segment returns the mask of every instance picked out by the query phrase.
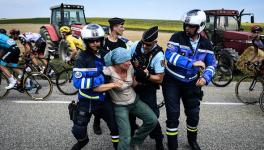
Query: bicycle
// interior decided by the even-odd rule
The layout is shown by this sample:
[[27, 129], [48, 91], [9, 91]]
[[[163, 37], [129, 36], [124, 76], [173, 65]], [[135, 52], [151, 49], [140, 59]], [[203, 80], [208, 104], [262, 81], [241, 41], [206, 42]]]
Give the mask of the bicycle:
[[247, 75], [240, 79], [236, 85], [235, 89], [236, 97], [242, 102], [246, 104], [253, 104], [257, 102], [262, 91], [263, 91], [264, 87], [263, 74], [262, 76], [261, 64], [259, 63], [246, 63], [246, 66], [247, 64], [249, 70], [253, 71], [255, 73], [252, 75]]
[[[43, 73], [44, 74], [50, 78], [52, 83], [52, 84], [56, 84], [56, 79], [59, 73], [59, 70], [57, 70], [62, 68], [62, 70], [66, 69], [67, 68], [63, 65], [60, 65], [58, 68], [57, 66], [55, 67], [52, 63], [51, 65], [51, 60], [53, 60], [55, 55], [55, 50], [48, 49], [50, 50], [48, 50], [48, 54], [47, 58], [39, 58], [38, 56], [38, 58], [41, 62], [43, 64], [39, 65], [35, 65], [32, 63], [30, 64], [30, 68], [34, 71]], [[46, 59], [47, 63], [46, 65], [43, 61], [41, 61], [42, 59]]]
[[220, 65], [217, 65], [216, 69], [215, 74], [212, 79], [211, 83], [218, 87], [224, 87], [231, 83], [231, 82], [233, 79], [233, 72], [230, 67], [227, 66], [223, 64], [218, 64]]
[[[21, 82], [19, 83], [13, 88], [9, 90], [6, 90], [5, 88], [9, 83], [9, 82], [6, 76], [0, 71], [0, 99], [1, 99], [8, 95], [9, 91], [12, 90], [16, 90], [20, 92], [21, 93], [25, 93], [29, 96], [34, 100], [43, 100], [47, 98], [52, 93], [53, 87], [49, 78], [45, 75], [41, 73], [37, 72], [28, 72], [27, 69], [30, 66], [28, 65], [32, 62], [31, 61], [29, 54], [25, 59], [25, 64], [22, 64], [22, 67], [15, 67], [23, 70], [23, 72], [22, 76], [20, 80]], [[5, 66], [8, 68], [14, 68], [11, 66]], [[28, 86], [28, 87], [26, 86], [27, 84]]]
[[74, 95], [78, 93], [78, 89], [75, 88], [72, 83], [73, 77], [72, 70], [74, 69], [70, 68], [68, 68], [64, 70], [59, 73], [56, 80], [56, 85], [59, 91], [64, 94], [67, 95]]

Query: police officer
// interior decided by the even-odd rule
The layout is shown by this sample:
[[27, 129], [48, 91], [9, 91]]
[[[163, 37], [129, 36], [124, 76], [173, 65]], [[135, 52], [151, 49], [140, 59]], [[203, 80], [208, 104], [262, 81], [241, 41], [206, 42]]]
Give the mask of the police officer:
[[120, 84], [116, 83], [105, 83], [105, 79], [102, 72], [104, 65], [103, 57], [106, 53], [100, 48], [105, 34], [103, 28], [96, 24], [90, 24], [83, 27], [81, 31], [81, 35], [86, 47], [86, 51], [81, 51], [75, 63], [73, 70], [73, 81], [75, 88], [79, 89], [78, 98], [77, 108], [73, 116], [73, 123], [72, 132], [74, 136], [78, 141], [72, 148], [72, 150], [78, 150], [85, 146], [89, 141], [87, 133], [87, 126], [90, 120], [92, 114], [96, 115], [100, 117], [106, 121], [107, 125], [111, 132], [112, 139], [115, 149], [117, 148], [117, 144], [119, 140], [118, 133], [118, 129], [116, 123], [114, 119], [114, 113], [111, 102], [105, 100], [105, 91], [116, 87], [120, 87]]
[[[109, 35], [105, 38], [104, 45], [104, 49], [111, 51], [116, 48], [120, 47], [124, 48], [128, 48], [130, 47], [132, 42], [127, 39], [123, 37], [122, 36], [125, 29], [124, 30], [124, 26], [125, 20], [124, 19], [115, 17], [116, 18], [111, 18], [108, 20], [110, 28], [110, 30]], [[102, 131], [100, 127], [100, 118], [96, 116], [95, 115], [93, 127], [94, 133], [99, 135], [102, 134]]]
[[196, 9], [187, 12], [183, 18], [183, 27], [184, 31], [173, 34], [167, 45], [167, 49], [165, 53], [165, 58], [167, 61], [167, 66], [165, 69], [165, 74], [162, 85], [163, 94], [165, 101], [167, 115], [167, 119], [166, 123], [167, 129], [168, 146], [169, 150], [175, 150], [178, 146], [178, 142], [177, 138], [180, 112], [180, 98], [182, 100], [187, 118], [186, 122], [187, 126], [187, 136], [189, 144], [193, 150], [201, 150], [197, 142], [197, 137], [200, 106], [200, 100], [202, 100], [202, 92], [201, 87], [209, 83], [215, 72], [216, 62], [210, 41], [199, 35], [205, 27], [206, 16], [203, 10]]
[[[158, 30], [158, 26], [154, 26], [143, 33], [141, 41], [134, 43], [131, 48], [132, 56], [132, 62], [135, 72], [136, 79], [140, 84], [134, 88], [136, 92], [142, 100], [144, 102], [153, 110], [157, 117], [159, 117], [159, 109], [157, 105], [157, 99], [156, 92], [159, 88], [159, 84], [162, 82], [164, 74], [164, 69], [165, 63], [163, 51], [161, 47], [157, 44]], [[164, 150], [163, 143], [163, 137], [161, 127], [159, 123], [158, 123], [155, 128], [150, 134], [151, 138], [155, 139], [156, 143], [156, 150]]]

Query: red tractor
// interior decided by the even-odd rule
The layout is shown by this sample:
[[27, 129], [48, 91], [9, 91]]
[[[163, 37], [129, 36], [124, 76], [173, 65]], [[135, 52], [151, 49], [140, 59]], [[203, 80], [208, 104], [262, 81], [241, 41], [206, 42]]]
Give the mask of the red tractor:
[[76, 36], [80, 36], [80, 31], [83, 26], [87, 24], [85, 17], [84, 10], [84, 6], [80, 5], [75, 5], [63, 4], [63, 3], [60, 5], [54, 6], [49, 9], [51, 9], [51, 13], [50, 24], [43, 25], [40, 29], [40, 34], [43, 36], [47, 43], [47, 48], [45, 49], [52, 49], [56, 50], [57, 54], [61, 53], [61, 51], [65, 51], [68, 47], [64, 40], [60, 40], [62, 39], [59, 29], [61, 26], [65, 26], [65, 25], [70, 27], [72, 31]]
[[244, 32], [242, 28], [241, 27], [241, 20], [242, 16], [249, 15], [251, 16], [251, 23], [255, 22], [254, 21], [254, 15], [251, 13], [243, 13], [244, 9], [240, 12], [236, 10], [230, 10], [220, 9], [218, 10], [205, 10], [206, 16], [207, 16], [206, 23], [206, 27], [204, 31], [205, 31], [207, 36], [212, 42], [214, 46], [214, 49], [217, 54], [219, 54], [220, 58], [218, 58], [219, 63], [223, 63], [229, 66], [230, 66], [233, 70], [235, 61], [236, 61], [241, 53], [248, 47], [252, 45], [252, 36], [251, 38], [252, 33], [248, 32]]

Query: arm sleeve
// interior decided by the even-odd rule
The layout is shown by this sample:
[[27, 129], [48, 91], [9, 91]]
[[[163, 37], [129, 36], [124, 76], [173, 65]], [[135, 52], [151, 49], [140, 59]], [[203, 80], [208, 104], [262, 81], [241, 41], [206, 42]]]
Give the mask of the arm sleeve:
[[215, 54], [214, 56], [213, 52], [211, 53], [207, 53], [206, 57], [205, 58], [205, 63], [206, 67], [202, 75], [206, 81], [207, 86], [210, 82], [215, 73], [216, 63]]
[[174, 43], [176, 42], [169, 41], [167, 45], [167, 48], [165, 54], [165, 58], [169, 64], [183, 68], [187, 69], [191, 69], [193, 65], [194, 61], [193, 60], [179, 54], [178, 53], [178, 52], [180, 49], [179, 43]]

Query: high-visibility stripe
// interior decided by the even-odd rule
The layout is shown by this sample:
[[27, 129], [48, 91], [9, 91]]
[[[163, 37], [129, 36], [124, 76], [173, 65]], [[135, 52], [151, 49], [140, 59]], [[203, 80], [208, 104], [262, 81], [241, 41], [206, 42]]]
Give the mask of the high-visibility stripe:
[[81, 71], [79, 72], [86, 71], [97, 71], [99, 69], [95, 68], [73, 68], [73, 71]]
[[115, 139], [119, 138], [119, 136], [112, 136], [113, 139]]
[[173, 62], [173, 58], [174, 58], [176, 54], [177, 56], [177, 53], [173, 53], [171, 57], [170, 58], [169, 62], [172, 63]]
[[179, 43], [174, 43], [176, 42], [169, 41], [168, 44], [170, 44], [174, 45], [179, 46]]
[[178, 128], [168, 128], [165, 130], [170, 131], [178, 131]]
[[80, 90], [79, 91], [79, 92], [82, 96], [87, 98], [90, 99], [99, 99], [99, 96], [90, 96], [84, 93]]
[[198, 128], [196, 127], [192, 127], [187, 125], [186, 129], [191, 132], [197, 132], [198, 130]]
[[115, 143], [119, 142], [119, 139], [112, 139], [112, 142]]
[[86, 84], [86, 88], [89, 89], [90, 87], [90, 79], [89, 77], [86, 81], [87, 83]]
[[85, 79], [86, 78], [82, 78], [81, 83], [81, 89], [84, 89]]
[[208, 68], [205, 70], [212, 72], [212, 74], [214, 74], [214, 70], [209, 68]]
[[176, 64], [180, 56], [181, 55], [177, 54], [175, 59], [174, 59], [173, 63], [176, 67]]
[[166, 132], [166, 135], [173, 136], [175, 136], [179, 133], [177, 132]]

